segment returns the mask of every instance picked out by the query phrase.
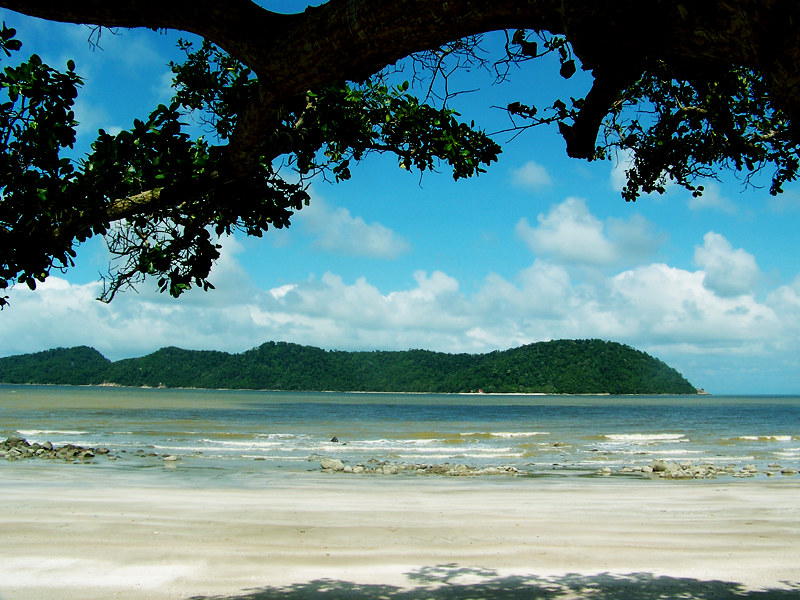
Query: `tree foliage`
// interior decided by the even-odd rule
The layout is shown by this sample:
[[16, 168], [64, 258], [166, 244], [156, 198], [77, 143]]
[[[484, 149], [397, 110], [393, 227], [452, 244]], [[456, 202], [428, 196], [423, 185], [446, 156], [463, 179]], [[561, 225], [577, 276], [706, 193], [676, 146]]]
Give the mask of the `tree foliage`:
[[[205, 0], [121, 0], [115, 2], [36, 0], [0, 0], [0, 6], [34, 16], [101, 27], [168, 28], [197, 34], [204, 40], [196, 46], [181, 41], [186, 60], [173, 64], [175, 99], [115, 136], [101, 131], [88, 156], [74, 162], [63, 155], [74, 144], [76, 124], [72, 106], [81, 83], [71, 60], [63, 73], [46, 65], [35, 55], [6, 67], [0, 75], [0, 170], [0, 290], [21, 282], [33, 288], [53, 271], [72, 267], [76, 245], [94, 235], [105, 236], [113, 257], [103, 299], [110, 300], [119, 290], [152, 276], [160, 290], [175, 296], [194, 286], [210, 289], [209, 273], [219, 253], [218, 236], [238, 231], [259, 237], [271, 227], [283, 228], [309, 200], [306, 187], [310, 178], [349, 179], [357, 162], [371, 152], [392, 153], [403, 169], [427, 171], [446, 164], [456, 179], [476, 175], [496, 159], [501, 149], [491, 138], [448, 108], [447, 75], [467, 66], [492, 64], [501, 81], [512, 66], [524, 69], [547, 53], [558, 56], [560, 76], [571, 79], [579, 67], [591, 73], [594, 84], [584, 97], [555, 99], [549, 106], [534, 106], [523, 98], [506, 106], [517, 130], [551, 124], [563, 135], [568, 155], [581, 159], [630, 158], [623, 198], [634, 201], [641, 193], [663, 192], [670, 181], [701, 195], [700, 179], [715, 176], [722, 167], [742, 171], [747, 181], [753, 173], [771, 169], [773, 195], [798, 176], [798, 137], [794, 124], [800, 112], [800, 41], [796, 35], [800, 6], [790, 1], [716, 0], [701, 3], [570, 0], [480, 0], [465, 4], [416, 0], [376, 3], [363, 0], [332, 0], [294, 15], [276, 14], [246, 0], [222, 4]], [[481, 33], [506, 30], [506, 52], [488, 61], [480, 52]], [[408, 56], [414, 65], [413, 87], [389, 79], [387, 67]], [[12, 28], [2, 26], [0, 48], [8, 58], [23, 47]], [[205, 120], [208, 136], [191, 139], [182, 123], [188, 113]], [[444, 93], [436, 93], [434, 83], [444, 80]]]
[[562, 340], [537, 343], [508, 350], [479, 355], [442, 353], [422, 350], [361, 352], [327, 351], [318, 348], [294, 344], [269, 342], [238, 355], [215, 351], [192, 351], [169, 347], [143, 357], [110, 362], [94, 350], [87, 348], [60, 349], [0, 359], [0, 381], [6, 383], [114, 384], [132, 386], [319, 391], [357, 391], [457, 393], [482, 391], [488, 393], [530, 393], [695, 394], [695, 388], [674, 369], [645, 353], [621, 344], [596, 340]]

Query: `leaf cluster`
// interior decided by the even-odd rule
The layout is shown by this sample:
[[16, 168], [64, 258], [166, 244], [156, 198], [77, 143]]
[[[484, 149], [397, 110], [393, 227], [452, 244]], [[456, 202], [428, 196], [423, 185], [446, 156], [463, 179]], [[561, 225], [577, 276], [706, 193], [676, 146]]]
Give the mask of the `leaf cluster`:
[[[632, 160], [626, 173], [627, 182], [622, 194], [627, 201], [635, 201], [641, 194], [664, 193], [669, 183], [680, 185], [698, 196], [703, 193], [702, 179], [716, 178], [722, 169], [743, 173], [745, 184], [751, 184], [755, 175], [766, 169], [772, 169], [770, 194], [781, 194], [784, 184], [796, 179], [800, 165], [797, 141], [789, 118], [773, 105], [763, 75], [751, 69], [736, 67], [700, 70], [676, 70], [663, 61], [655, 61], [640, 68], [640, 75], [617, 91], [616, 97], [606, 106], [590, 106], [591, 94], [585, 98], [556, 99], [551, 106], [538, 107], [518, 101], [509, 103], [506, 109], [517, 133], [531, 127], [555, 124], [568, 142], [583, 112], [601, 111], [606, 117], [597, 123], [596, 130], [586, 130], [581, 133], [598, 139], [595, 148], [587, 157], [591, 160], [618, 157], [620, 153]], [[542, 38], [547, 52], [558, 52], [561, 75], [567, 79], [577, 71], [567, 39], [557, 36]], [[512, 36], [508, 50], [511, 59], [518, 61], [545, 54], [538, 52], [536, 43], [529, 40], [525, 31], [519, 30]], [[596, 85], [604, 74], [596, 73]]]
[[[46, 278], [52, 268], [62, 269], [72, 265], [75, 254], [70, 240], [50, 240], [41, 238], [42, 228], [53, 229], [67, 219], [81, 199], [75, 192], [76, 173], [70, 160], [60, 157], [61, 150], [74, 146], [76, 121], [72, 108], [81, 80], [75, 73], [72, 61], [68, 63], [66, 72], [61, 73], [45, 65], [36, 54], [17, 66], [7, 66], [0, 73], [0, 291], [15, 283], [24, 283], [32, 289]], [[0, 46], [7, 56], [22, 47], [14, 31], [4, 25], [0, 35]], [[0, 308], [7, 303], [7, 297], [0, 297]]]
[[[799, 148], [788, 118], [772, 105], [763, 76], [749, 69], [735, 68], [709, 76], [700, 75], [687, 79], [676, 79], [664, 63], [659, 63], [627, 90], [610, 114], [605, 126], [605, 146], [598, 147], [597, 157], [608, 155], [610, 149], [620, 149], [633, 157], [623, 194], [626, 200], [635, 200], [641, 193], [664, 192], [670, 180], [699, 196], [704, 189], [694, 183], [701, 178], [715, 178], [721, 168], [744, 172], [746, 182], [763, 169], [772, 168], [770, 194], [781, 194], [785, 183], [796, 179], [800, 162]], [[629, 109], [633, 105], [641, 107], [637, 114]]]
[[[10, 100], [0, 106], [0, 173], [3, 185], [0, 203], [0, 290], [21, 281], [33, 288], [54, 268], [71, 267], [76, 245], [94, 235], [104, 235], [112, 257], [101, 300], [110, 301], [119, 290], [153, 277], [159, 290], [176, 297], [193, 287], [214, 288], [208, 278], [220, 248], [218, 237], [239, 231], [257, 237], [272, 227], [288, 227], [292, 215], [310, 202], [306, 189], [308, 178], [321, 174], [339, 180], [350, 178], [352, 165], [370, 152], [391, 152], [404, 169], [432, 170], [442, 161], [452, 168], [454, 179], [475, 175], [496, 158], [501, 149], [486, 134], [458, 121], [455, 111], [428, 106], [409, 93], [407, 84], [392, 87], [379, 80], [355, 85], [342, 84], [311, 91], [283, 111], [271, 135], [262, 143], [246, 170], [231, 162], [228, 146], [216, 146], [187, 134], [188, 119], [199, 120], [217, 141], [229, 141], [237, 131], [240, 117], [259, 96], [259, 84], [251, 70], [207, 41], [196, 49], [190, 42], [178, 42], [187, 57], [183, 63], [171, 63], [176, 93], [171, 105], [160, 105], [145, 119], [136, 119], [130, 129], [113, 135], [101, 130], [88, 155], [77, 163], [62, 156], [62, 150], [74, 146], [76, 121], [71, 109], [81, 81], [71, 60], [63, 74], [43, 64], [36, 55], [18, 67], [6, 67], [0, 84]], [[11, 29], [0, 31], [0, 46], [8, 55], [22, 47]], [[290, 181], [280, 175], [280, 165], [289, 165], [296, 173]], [[0, 297], [0, 308], [8, 301]]]
[[331, 87], [307, 94], [307, 104], [296, 117], [294, 132], [289, 135], [297, 144], [294, 150], [298, 170], [303, 175], [329, 169], [337, 180], [349, 179], [351, 161], [359, 161], [370, 151], [396, 154], [400, 167], [407, 170], [432, 171], [442, 161], [450, 166], [454, 179], [470, 177], [486, 171], [480, 166], [497, 160], [501, 148], [484, 133], [474, 129], [474, 122], [468, 125], [457, 120], [458, 113], [451, 109], [433, 107], [423, 103], [407, 91], [409, 86], [408, 82], [395, 86], [369, 80], [358, 86]]

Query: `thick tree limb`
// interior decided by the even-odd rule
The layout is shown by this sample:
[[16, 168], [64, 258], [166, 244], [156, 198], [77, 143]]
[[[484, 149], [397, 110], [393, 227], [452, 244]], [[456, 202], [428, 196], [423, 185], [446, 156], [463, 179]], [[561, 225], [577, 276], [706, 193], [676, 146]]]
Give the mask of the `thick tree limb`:
[[247, 111], [233, 145], [239, 163], [274, 127], [285, 103], [313, 87], [346, 79], [358, 80], [409, 54], [475, 33], [506, 28], [527, 28], [567, 34], [584, 64], [589, 68], [632, 60], [665, 60], [678, 68], [711, 69], [733, 64], [755, 68], [769, 74], [777, 104], [791, 116], [800, 115], [800, 42], [796, 33], [800, 20], [800, 4], [792, 0], [717, 0], [682, 4], [671, 0], [541, 0], [446, 2], [427, 0], [396, 0], [387, 3], [370, 0], [332, 0], [320, 7], [289, 16], [268, 11], [248, 0], [220, 3], [214, 0], [99, 0], [0, 0], [0, 6], [47, 19], [105, 26], [167, 28], [193, 32], [213, 41], [259, 73], [261, 92], [255, 106]]
[[570, 155], [585, 156], [606, 109], [629, 81], [627, 65], [663, 61], [677, 73], [692, 75], [738, 65], [766, 73], [775, 104], [795, 121], [800, 120], [800, 62], [800, 4], [794, 0], [708, 0], [682, 3], [671, 0], [538, 0], [446, 2], [438, 0], [335, 0], [298, 14], [284, 15], [265, 10], [249, 0], [114, 0], [0, 0], [0, 6], [46, 19], [113, 27], [168, 28], [192, 32], [211, 40], [257, 72], [261, 88], [250, 106], [240, 115], [238, 127], [226, 152], [232, 174], [243, 175], [262, 154], [271, 159], [280, 149], [269, 150], [269, 141], [287, 105], [313, 87], [363, 78], [409, 54], [483, 31], [511, 28], [544, 30], [567, 36], [585, 67], [594, 71], [598, 79], [574, 127], [567, 134]]

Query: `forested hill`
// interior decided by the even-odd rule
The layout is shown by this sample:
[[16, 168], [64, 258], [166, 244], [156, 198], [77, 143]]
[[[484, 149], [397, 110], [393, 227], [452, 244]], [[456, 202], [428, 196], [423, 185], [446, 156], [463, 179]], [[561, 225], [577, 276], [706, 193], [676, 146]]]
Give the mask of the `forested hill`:
[[697, 390], [679, 373], [661, 361], [626, 345], [598, 340], [560, 340], [532, 344], [508, 350], [479, 355], [442, 353], [422, 350], [357, 352], [331, 351], [288, 343], [269, 342], [240, 354], [164, 348], [144, 357], [111, 362], [97, 351], [86, 346], [0, 358], [0, 382], [22, 384], [118, 385], [133, 386], [322, 391], [364, 391], [457, 393], [461, 392], [516, 393], [694, 394]]

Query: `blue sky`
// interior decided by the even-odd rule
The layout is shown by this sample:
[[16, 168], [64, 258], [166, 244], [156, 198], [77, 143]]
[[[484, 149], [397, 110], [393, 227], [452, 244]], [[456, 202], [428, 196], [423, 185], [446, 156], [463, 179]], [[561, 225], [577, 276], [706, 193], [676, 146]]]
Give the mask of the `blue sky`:
[[[563, 140], [552, 129], [528, 132], [509, 142], [507, 133], [496, 136], [505, 149], [498, 162], [478, 178], [454, 182], [446, 168], [421, 176], [400, 170], [391, 157], [372, 156], [353, 169], [353, 179], [335, 186], [319, 180], [311, 186], [312, 205], [296, 214], [290, 230], [269, 232], [261, 239], [227, 238], [211, 279], [218, 289], [211, 293], [191, 292], [178, 300], [156, 293], [153, 282], [120, 296], [109, 305], [98, 303], [98, 274], [106, 270], [108, 257], [101, 239], [80, 248], [77, 266], [65, 275], [54, 275], [34, 293], [20, 285], [10, 291], [11, 307], [0, 313], [3, 356], [62, 346], [91, 345], [113, 360], [145, 354], [167, 345], [239, 352], [273, 339], [336, 349], [427, 349], [454, 352], [483, 352], [559, 338], [598, 338], [622, 342], [651, 353], [681, 371], [694, 384], [715, 393], [800, 393], [800, 241], [796, 234], [800, 211], [800, 185], [789, 185], [784, 195], [772, 199], [766, 189], [745, 189], [734, 173], [706, 184], [707, 194], [698, 200], [679, 188], [629, 204], [620, 198], [623, 166], [614, 162], [589, 163], [566, 158]], [[0, 10], [0, 18], [18, 29], [25, 56], [35, 51], [51, 66], [62, 68], [71, 57], [85, 81], [75, 112], [82, 124], [76, 154], [85, 153], [99, 127], [115, 133], [170, 98], [168, 61], [179, 57], [174, 48], [177, 35], [140, 31], [102, 32], [99, 51], [88, 45], [89, 28], [43, 22]], [[461, 85], [481, 91], [457, 97], [452, 103], [464, 116], [490, 132], [508, 127], [507, 115], [493, 107], [514, 101], [550, 103], [558, 96], [582, 94], [589, 79], [582, 75], [563, 81], [552, 66], [536, 61], [515, 72], [510, 83], [496, 87], [483, 72], [467, 73]]]

